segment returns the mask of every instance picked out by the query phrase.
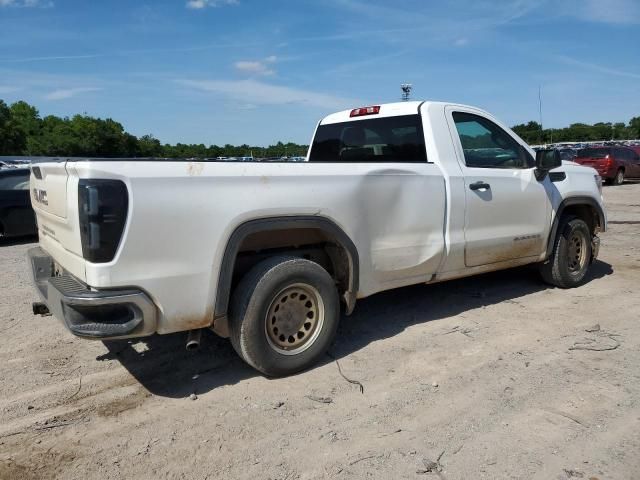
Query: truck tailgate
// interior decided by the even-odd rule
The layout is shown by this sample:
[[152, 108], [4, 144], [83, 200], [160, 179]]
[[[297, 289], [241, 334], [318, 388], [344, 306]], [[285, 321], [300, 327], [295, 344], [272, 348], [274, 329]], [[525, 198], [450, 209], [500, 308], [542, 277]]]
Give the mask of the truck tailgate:
[[37, 217], [38, 230], [41, 246], [71, 273], [81, 279], [85, 279], [85, 271], [80, 238], [77, 195], [77, 175], [70, 176], [68, 170], [69, 162], [62, 160], [58, 160], [32, 164], [32, 172], [30, 182], [30, 190], [31, 202]]
[[43, 211], [60, 218], [65, 219], [67, 215], [67, 183], [68, 175], [66, 169], [66, 161], [42, 163], [32, 166], [31, 187], [32, 205], [40, 211]]

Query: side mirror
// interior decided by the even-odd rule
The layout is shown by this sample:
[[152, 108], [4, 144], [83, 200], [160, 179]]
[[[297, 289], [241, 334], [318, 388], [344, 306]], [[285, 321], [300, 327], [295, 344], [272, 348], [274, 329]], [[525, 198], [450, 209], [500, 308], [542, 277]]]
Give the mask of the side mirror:
[[545, 149], [536, 151], [536, 158], [535, 162], [536, 170], [536, 176], [538, 180], [542, 180], [550, 170], [561, 166], [562, 162], [559, 151], [556, 149]]

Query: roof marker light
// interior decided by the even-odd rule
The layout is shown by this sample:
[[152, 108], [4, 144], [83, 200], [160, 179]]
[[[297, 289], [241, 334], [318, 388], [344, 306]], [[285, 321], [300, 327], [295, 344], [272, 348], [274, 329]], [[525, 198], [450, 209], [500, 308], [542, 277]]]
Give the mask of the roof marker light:
[[380, 111], [380, 106], [370, 106], [366, 107], [358, 108], [352, 110], [350, 113], [350, 117], [356, 117], [369, 115], [378, 114]]

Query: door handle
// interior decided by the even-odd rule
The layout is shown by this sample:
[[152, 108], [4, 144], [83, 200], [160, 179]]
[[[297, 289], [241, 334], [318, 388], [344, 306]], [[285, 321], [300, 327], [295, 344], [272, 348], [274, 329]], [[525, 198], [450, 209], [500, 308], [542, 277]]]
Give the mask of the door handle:
[[478, 181], [469, 185], [469, 188], [474, 191], [484, 189], [491, 189], [490, 184], [486, 183], [482, 181]]

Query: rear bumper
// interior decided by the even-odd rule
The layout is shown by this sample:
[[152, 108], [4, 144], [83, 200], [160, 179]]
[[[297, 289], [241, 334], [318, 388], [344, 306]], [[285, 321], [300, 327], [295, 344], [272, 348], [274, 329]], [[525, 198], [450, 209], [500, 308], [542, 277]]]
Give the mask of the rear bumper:
[[610, 179], [614, 178], [617, 173], [617, 167], [613, 166], [608, 166], [604, 164], [595, 164], [575, 162], [583, 166], [589, 167], [594, 169], [603, 179]]
[[596, 170], [601, 177], [608, 180], [612, 179], [616, 176], [617, 172], [617, 170], [611, 169], [596, 169]]
[[55, 270], [53, 258], [39, 247], [28, 250], [27, 255], [31, 269], [33, 282], [40, 296], [52, 314], [64, 322], [67, 328], [76, 336], [93, 339], [112, 339], [145, 336], [155, 333], [157, 320], [157, 307], [143, 291], [133, 288], [114, 290], [98, 290], [90, 288], [68, 272]]

